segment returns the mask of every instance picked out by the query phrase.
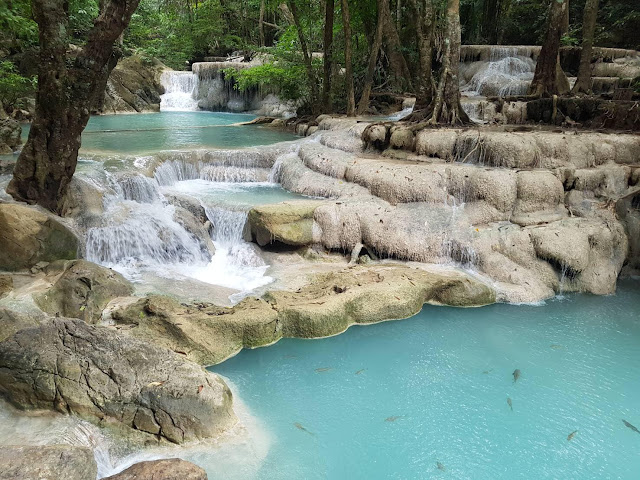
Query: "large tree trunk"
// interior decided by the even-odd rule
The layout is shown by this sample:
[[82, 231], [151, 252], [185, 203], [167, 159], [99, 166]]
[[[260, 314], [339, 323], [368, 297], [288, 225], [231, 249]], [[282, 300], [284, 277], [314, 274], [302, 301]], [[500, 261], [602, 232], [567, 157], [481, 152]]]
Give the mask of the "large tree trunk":
[[303, 55], [304, 61], [311, 90], [311, 108], [314, 115], [319, 113], [318, 96], [318, 86], [315, 74], [313, 70], [312, 59], [311, 53], [307, 46], [307, 44], [297, 10], [295, 0], [288, 0], [287, 5], [297, 32]]
[[416, 25], [417, 30], [419, 57], [419, 62], [417, 83], [418, 89], [418, 103], [426, 106], [431, 102], [435, 89], [432, 71], [433, 48], [435, 21], [435, 11], [432, 0], [411, 0], [412, 5], [416, 13], [417, 17]]
[[384, 20], [383, 25], [385, 41], [388, 49], [390, 65], [392, 72], [392, 79], [396, 89], [403, 91], [413, 91], [413, 86], [411, 80], [411, 73], [401, 49], [401, 42], [391, 16], [389, 0], [383, 0], [378, 4], [378, 8], [382, 7], [382, 11]]
[[348, 0], [341, 0], [342, 13], [345, 42], [345, 73], [347, 100], [347, 116], [355, 116], [355, 101], [354, 84], [352, 62], [352, 44], [350, 18]]
[[582, 47], [578, 75], [577, 79], [572, 91], [573, 94], [582, 93], [587, 94], [591, 92], [591, 75], [592, 69], [591, 65], [593, 44], [597, 18], [599, 0], [587, 0], [585, 7], [583, 19]]
[[566, 11], [568, 7], [568, 0], [551, 0], [551, 5], [549, 14], [547, 30], [542, 48], [536, 66], [535, 74], [529, 89], [529, 94], [537, 97], [559, 95], [558, 68], [558, 58], [560, 43]]
[[335, 7], [334, 0], [325, 0], [325, 17], [324, 36], [323, 49], [324, 53], [323, 57], [324, 75], [323, 80], [322, 103], [324, 113], [331, 113], [332, 109], [331, 100], [331, 84], [332, 62], [333, 29], [334, 25], [334, 13]]
[[385, 0], [377, 0], [378, 8], [378, 12], [376, 29], [370, 51], [367, 71], [364, 83], [362, 95], [358, 105], [357, 112], [360, 116], [366, 111], [369, 105], [370, 96], [373, 84], [374, 77], [378, 56], [382, 44], [384, 21], [383, 10], [381, 7], [381, 3]]
[[499, 13], [501, 9], [501, 0], [483, 0], [483, 6], [482, 15], [481, 32], [483, 39], [487, 44], [492, 45], [497, 44], [498, 40], [499, 26]]
[[436, 95], [429, 109], [431, 113], [430, 124], [442, 123], [452, 125], [459, 125], [471, 123], [469, 118], [462, 108], [460, 100], [459, 75], [461, 32], [459, 10], [460, 0], [448, 0], [446, 14], [445, 49], [441, 74]]
[[114, 56], [120, 55], [114, 49], [114, 43], [127, 26], [140, 0], [105, 0], [100, 3], [100, 13], [90, 31], [86, 45], [76, 53], [68, 53], [68, 5], [66, 0], [32, 0], [32, 11], [39, 28], [40, 56], [35, 114], [27, 141], [17, 161], [12, 179], [6, 190], [17, 200], [39, 205], [60, 214], [66, 191], [76, 168], [78, 152], [81, 144], [81, 134], [89, 120], [91, 107], [104, 92], [104, 87], [111, 69], [115, 66]]

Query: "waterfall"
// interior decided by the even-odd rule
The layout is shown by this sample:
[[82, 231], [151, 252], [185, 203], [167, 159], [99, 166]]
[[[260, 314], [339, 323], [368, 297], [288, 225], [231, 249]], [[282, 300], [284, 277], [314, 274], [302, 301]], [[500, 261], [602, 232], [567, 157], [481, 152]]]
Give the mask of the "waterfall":
[[153, 203], [161, 200], [161, 195], [158, 189], [158, 184], [154, 180], [139, 174], [123, 175], [114, 182], [112, 182], [115, 191], [121, 199], [134, 201], [140, 203]]
[[525, 95], [535, 72], [535, 60], [529, 55], [525, 55], [521, 48], [514, 47], [487, 46], [490, 48], [488, 59], [461, 64], [461, 84], [463, 92], [469, 96], [498, 96]]
[[171, 160], [165, 162], [156, 168], [154, 175], [157, 182], [160, 186], [171, 186], [182, 181], [199, 179], [211, 182], [226, 182], [230, 183], [249, 182], [263, 182], [268, 180], [270, 173], [270, 169], [261, 167], [221, 165], [222, 164], [202, 164], [201, 162], [193, 163], [182, 160]]
[[161, 103], [160, 107], [161, 111], [193, 111], [198, 110], [198, 103], [196, 97], [196, 93], [198, 86], [198, 77], [191, 72], [175, 71], [164, 71], [161, 76], [161, 83], [165, 90], [165, 94], [161, 95]]
[[128, 274], [132, 274], [140, 266], [161, 266], [181, 264], [206, 264], [211, 257], [203, 244], [174, 219], [175, 208], [160, 201], [152, 203], [138, 204], [134, 207], [127, 205], [117, 204], [105, 214], [105, 226], [90, 228], [87, 233], [86, 252], [89, 261], [114, 267]]

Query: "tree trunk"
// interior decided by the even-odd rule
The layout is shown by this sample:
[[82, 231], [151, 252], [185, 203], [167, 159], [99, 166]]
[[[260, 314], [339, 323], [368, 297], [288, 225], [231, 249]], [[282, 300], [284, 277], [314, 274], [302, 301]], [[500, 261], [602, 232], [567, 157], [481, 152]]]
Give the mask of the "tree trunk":
[[355, 116], [355, 103], [354, 84], [352, 62], [352, 46], [350, 18], [348, 0], [341, 0], [341, 4], [345, 42], [345, 73], [347, 102], [347, 116]]
[[557, 95], [559, 93], [558, 84], [558, 73], [557, 68], [560, 43], [567, 6], [567, 0], [551, 0], [551, 6], [548, 21], [548, 25], [543, 45], [536, 66], [535, 74], [529, 89], [529, 95], [540, 97]]
[[40, 205], [56, 213], [61, 213], [63, 200], [76, 167], [78, 153], [81, 143], [81, 135], [90, 117], [90, 110], [98, 97], [104, 94], [104, 87], [111, 69], [115, 66], [114, 56], [118, 56], [120, 52], [114, 50], [114, 43], [127, 26], [140, 0], [105, 0], [100, 3], [100, 12], [88, 36], [87, 43], [76, 55], [68, 53], [68, 6], [66, 0], [32, 0], [32, 10], [39, 29], [40, 57], [35, 114], [27, 141], [17, 161], [12, 179], [6, 190], [17, 200]]
[[494, 45], [498, 43], [499, 21], [499, 14], [501, 7], [501, 0], [484, 0], [483, 3], [482, 17], [481, 32], [483, 39], [488, 45]]
[[308, 78], [311, 90], [311, 108], [314, 115], [318, 114], [318, 87], [315, 75], [313, 69], [311, 53], [308, 48], [296, 6], [295, 0], [288, 0], [288, 7], [295, 26], [302, 51]]
[[334, 25], [334, 15], [335, 5], [334, 0], [325, 0], [325, 16], [324, 37], [323, 48], [324, 52], [323, 59], [324, 75], [323, 80], [322, 103], [324, 113], [331, 113], [332, 109], [331, 100], [331, 84], [332, 62], [333, 29]]
[[417, 83], [418, 89], [418, 103], [426, 106], [431, 102], [435, 89], [432, 71], [433, 47], [435, 20], [435, 10], [433, 6], [432, 0], [411, 0], [413, 8], [416, 12], [417, 18], [416, 24], [417, 30], [419, 57], [419, 62]]
[[411, 74], [401, 49], [401, 42], [399, 36], [392, 20], [390, 8], [389, 4], [389, 0], [382, 0], [379, 4], [382, 8], [383, 16], [384, 20], [383, 25], [383, 30], [387, 45], [389, 48], [389, 54], [390, 66], [392, 71], [393, 83], [398, 90], [405, 91], [413, 91], [413, 86], [411, 80]]
[[589, 94], [591, 91], [591, 75], [592, 69], [591, 65], [593, 44], [597, 18], [599, 0], [587, 0], [585, 7], [583, 19], [582, 47], [578, 75], [577, 79], [572, 91], [573, 94], [582, 93]]
[[259, 19], [259, 28], [260, 46], [263, 47], [265, 46], [264, 19], [265, 11], [265, 0], [261, 0], [260, 6]]
[[460, 100], [459, 75], [461, 32], [459, 10], [460, 0], [447, 0], [445, 38], [444, 42], [445, 46], [440, 77], [435, 97], [427, 109], [416, 112], [409, 117], [409, 121], [414, 121], [430, 116], [426, 123], [420, 123], [414, 127], [419, 128], [425, 124], [435, 124], [440, 123], [452, 125], [462, 125], [472, 123], [462, 108]]
[[381, 7], [382, 0], [377, 0], [378, 6], [378, 13], [376, 29], [370, 51], [368, 66], [363, 88], [362, 95], [359, 102], [357, 111], [358, 115], [362, 115], [368, 108], [378, 56], [382, 43], [384, 22], [383, 11]]

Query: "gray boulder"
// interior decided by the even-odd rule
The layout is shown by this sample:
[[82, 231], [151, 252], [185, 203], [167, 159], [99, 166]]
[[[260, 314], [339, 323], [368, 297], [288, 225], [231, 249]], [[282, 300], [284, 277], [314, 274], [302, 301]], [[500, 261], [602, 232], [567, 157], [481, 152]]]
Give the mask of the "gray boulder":
[[17, 120], [9, 118], [0, 119], [0, 154], [12, 153], [21, 143], [21, 127]]
[[14, 271], [29, 269], [37, 263], [43, 261], [51, 261], [61, 259], [76, 259], [78, 249], [78, 237], [55, 216], [36, 208], [18, 204], [0, 204], [0, 270]]
[[103, 478], [103, 480], [207, 480], [207, 474], [203, 469], [190, 462], [177, 458], [169, 459], [140, 462], [115, 475]]
[[54, 445], [50, 446], [3, 446], [0, 450], [0, 477], [4, 480], [51, 480], [55, 479], [74, 480], [94, 480], [97, 475], [97, 467], [93, 453], [90, 448], [65, 445]]
[[[143, 432], [178, 444], [197, 439], [217, 436], [237, 422], [232, 407], [232, 393], [222, 379], [167, 349], [156, 347], [139, 340], [123, 336], [111, 329], [89, 325], [80, 320], [56, 318], [38, 327], [21, 330], [0, 344], [0, 394], [17, 407], [23, 409], [51, 409], [76, 415], [94, 423], [111, 427], [128, 434]], [[148, 435], [143, 435], [145, 440], [152, 440]]]
[[95, 323], [101, 319], [102, 312], [110, 300], [118, 297], [129, 296], [133, 294], [133, 287], [121, 274], [115, 271], [84, 260], [75, 260], [64, 262], [55, 262], [46, 269], [48, 276], [57, 277], [51, 288], [35, 297], [35, 301], [42, 310], [53, 315], [82, 319], [89, 323]]

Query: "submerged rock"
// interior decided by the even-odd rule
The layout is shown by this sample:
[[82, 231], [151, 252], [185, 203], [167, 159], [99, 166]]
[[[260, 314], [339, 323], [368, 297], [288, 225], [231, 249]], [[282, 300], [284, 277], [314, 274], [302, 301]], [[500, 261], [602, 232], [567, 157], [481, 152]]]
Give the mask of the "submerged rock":
[[[172, 352], [120, 334], [110, 329], [89, 325], [80, 320], [55, 318], [38, 327], [21, 330], [0, 344], [0, 393], [16, 407], [24, 409], [50, 409], [72, 414], [101, 425], [110, 426], [126, 434], [144, 433], [175, 443], [182, 443], [201, 438], [215, 437], [237, 422], [232, 409], [232, 394], [222, 379]], [[147, 435], [141, 435], [144, 439], [153, 440]]]
[[207, 474], [203, 469], [192, 463], [178, 458], [168, 459], [141, 462], [136, 464], [117, 474], [105, 478], [102, 480], [207, 480]]
[[60, 259], [76, 259], [78, 250], [78, 237], [55, 216], [39, 209], [18, 204], [0, 204], [0, 270], [16, 271], [29, 269], [37, 263], [43, 261], [52, 261]]
[[54, 445], [48, 446], [41, 445], [37, 446], [3, 446], [0, 450], [0, 477], [5, 480], [44, 480], [53, 479], [76, 480], [94, 480], [97, 475], [97, 467], [92, 450], [88, 448], [66, 445]]
[[203, 303], [187, 305], [166, 297], [152, 296], [115, 310], [112, 315], [117, 324], [132, 328], [122, 328], [122, 333], [151, 342], [184, 354], [190, 359], [205, 364], [217, 364], [242, 349], [269, 345], [284, 337], [314, 338], [338, 334], [354, 324], [374, 323], [386, 320], [406, 318], [418, 313], [425, 303], [470, 306], [486, 305], [495, 301], [495, 293], [491, 287], [461, 271], [431, 272], [402, 265], [385, 264], [373, 266], [353, 266], [328, 273], [311, 275], [306, 285], [294, 292], [284, 291], [271, 291], [261, 299], [245, 299], [234, 307], [228, 308]]
[[133, 295], [133, 286], [118, 272], [84, 260], [76, 260], [65, 262], [57, 262], [47, 267], [46, 271], [49, 277], [55, 279], [51, 288], [35, 297], [35, 301], [41, 309], [49, 314], [81, 319], [89, 323], [94, 323], [100, 320], [103, 310], [108, 302], [118, 297]]

